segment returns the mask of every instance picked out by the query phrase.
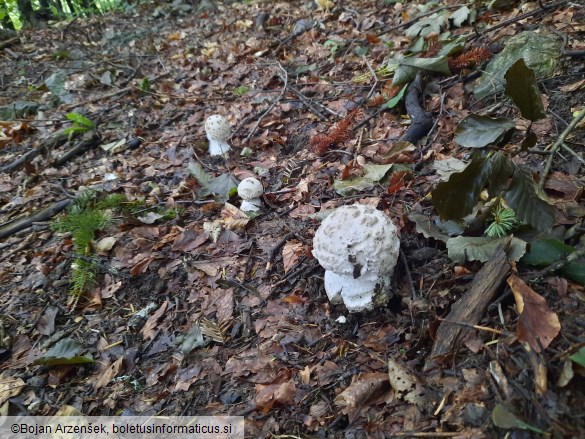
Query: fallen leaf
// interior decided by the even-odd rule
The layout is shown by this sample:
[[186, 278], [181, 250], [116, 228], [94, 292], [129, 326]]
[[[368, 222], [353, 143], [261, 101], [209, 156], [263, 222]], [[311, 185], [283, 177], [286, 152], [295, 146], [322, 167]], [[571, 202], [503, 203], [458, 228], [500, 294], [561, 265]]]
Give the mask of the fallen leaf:
[[518, 340], [529, 344], [536, 353], [540, 352], [548, 347], [554, 338], [559, 334], [561, 327], [557, 314], [550, 309], [545, 299], [538, 294], [521, 279], [515, 275], [511, 275], [507, 281], [515, 297], [518, 313], [520, 314], [517, 327]]
[[297, 263], [301, 256], [302, 252], [303, 244], [295, 240], [289, 241], [284, 245], [282, 252], [284, 269], [285, 273], [286, 273]]
[[4, 373], [0, 376], [0, 406], [9, 399], [20, 394], [25, 385], [24, 381], [22, 379], [5, 376]]
[[115, 361], [106, 369], [103, 371], [94, 383], [93, 386], [96, 390], [109, 384], [113, 378], [119, 375], [122, 370], [123, 366], [123, 357], [120, 357]]
[[416, 375], [404, 366], [392, 359], [388, 359], [388, 377], [391, 385], [398, 397], [409, 403], [419, 405], [423, 405], [425, 401], [424, 394], [424, 389], [421, 382]]
[[149, 317], [141, 331], [142, 336], [146, 340], [150, 340], [154, 338], [157, 332], [158, 324], [159, 319], [163, 316], [166, 311], [170, 301], [165, 301], [159, 308], [156, 312]]
[[376, 372], [372, 373], [367, 373], [358, 377], [341, 393], [335, 398], [335, 405], [343, 407], [364, 407], [370, 401], [381, 395], [383, 393], [388, 390], [388, 375], [380, 372]]
[[41, 335], [49, 336], [53, 334], [55, 327], [55, 319], [60, 309], [56, 307], [48, 307], [40, 318], [37, 324], [37, 329]]

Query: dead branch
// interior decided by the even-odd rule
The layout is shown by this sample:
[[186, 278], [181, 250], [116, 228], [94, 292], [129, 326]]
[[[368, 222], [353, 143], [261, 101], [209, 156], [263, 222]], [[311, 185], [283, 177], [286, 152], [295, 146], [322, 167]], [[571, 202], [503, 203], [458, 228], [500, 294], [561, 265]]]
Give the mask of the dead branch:
[[485, 264], [477, 274], [468, 292], [453, 305], [449, 313], [441, 323], [437, 331], [435, 341], [431, 352], [424, 367], [425, 372], [437, 367], [438, 359], [454, 352], [462, 338], [469, 330], [460, 325], [447, 322], [452, 321], [475, 325], [479, 322], [485, 311], [507, 276], [510, 270], [507, 253], [510, 243], [509, 237], [495, 252], [491, 260]]
[[[551, 168], [553, 159], [555, 155], [559, 148], [563, 145], [565, 141], [568, 136], [572, 131], [585, 117], [585, 110], [582, 110], [571, 122], [567, 128], [563, 132], [557, 140], [550, 149], [551, 154], [549, 156], [539, 182], [539, 187], [542, 189], [544, 186], [546, 179]], [[546, 148], [547, 150], [550, 148]]]
[[407, 112], [412, 120], [412, 124], [400, 138], [399, 141], [406, 141], [415, 144], [422, 138], [427, 135], [433, 126], [433, 119], [430, 113], [425, 111], [421, 103], [424, 86], [421, 73], [419, 72], [416, 76], [415, 80], [409, 85], [405, 99], [405, 104]]
[[66, 199], [57, 202], [45, 209], [35, 213], [29, 217], [20, 219], [6, 224], [0, 225], [0, 239], [2, 239], [20, 231], [30, 227], [37, 222], [47, 221], [67, 207], [72, 201], [72, 199]]

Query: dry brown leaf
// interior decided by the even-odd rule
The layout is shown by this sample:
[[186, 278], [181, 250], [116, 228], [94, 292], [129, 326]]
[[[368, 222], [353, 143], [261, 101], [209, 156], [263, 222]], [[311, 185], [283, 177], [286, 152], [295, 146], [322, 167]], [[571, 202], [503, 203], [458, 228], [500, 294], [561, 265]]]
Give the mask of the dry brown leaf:
[[514, 295], [519, 315], [517, 330], [518, 340], [529, 344], [536, 353], [541, 352], [541, 350], [547, 348], [560, 331], [561, 327], [557, 314], [549, 308], [546, 300], [532, 289], [521, 279], [515, 275], [511, 275], [507, 281]]
[[41, 335], [49, 336], [53, 334], [55, 327], [55, 319], [59, 311], [59, 308], [51, 306], [46, 309], [44, 313], [40, 318], [37, 324], [37, 329]]
[[15, 378], [7, 376], [3, 373], [0, 377], [0, 405], [1, 405], [10, 398], [11, 398], [20, 394], [25, 385], [24, 381], [19, 378]]
[[257, 406], [266, 410], [268, 410], [276, 403], [283, 405], [292, 405], [294, 402], [294, 398], [296, 394], [296, 387], [293, 379], [291, 379], [282, 383], [265, 385], [261, 384], [256, 384], [256, 392], [255, 401]]
[[150, 340], [154, 338], [157, 332], [158, 323], [159, 319], [163, 316], [169, 304], [169, 301], [165, 301], [153, 315], [149, 317], [141, 331], [144, 339]]
[[217, 319], [221, 324], [232, 319], [233, 311], [234, 307], [233, 294], [233, 288], [229, 288], [224, 290], [219, 290], [220, 298], [214, 303], [217, 305], [216, 314]]
[[346, 406], [351, 408], [364, 407], [370, 400], [370, 402], [388, 390], [388, 375], [380, 372], [375, 372], [373, 373], [367, 373], [359, 376], [341, 393], [335, 398], [335, 404], [342, 407]]
[[226, 228], [233, 230], [244, 230], [248, 223], [249, 223], [250, 219], [244, 212], [235, 206], [231, 204], [226, 202], [221, 212], [222, 221]]
[[388, 359], [388, 377], [392, 387], [400, 398], [409, 403], [419, 405], [423, 405], [425, 401], [424, 394], [424, 389], [421, 382], [418, 377], [404, 366], [392, 359]]
[[303, 244], [295, 240], [287, 242], [284, 246], [282, 251], [284, 270], [286, 274], [298, 261], [303, 252], [302, 253]]
[[122, 370], [123, 366], [123, 356], [114, 361], [107, 369], [104, 370], [94, 383], [93, 387], [96, 390], [109, 384], [111, 380], [120, 374]]

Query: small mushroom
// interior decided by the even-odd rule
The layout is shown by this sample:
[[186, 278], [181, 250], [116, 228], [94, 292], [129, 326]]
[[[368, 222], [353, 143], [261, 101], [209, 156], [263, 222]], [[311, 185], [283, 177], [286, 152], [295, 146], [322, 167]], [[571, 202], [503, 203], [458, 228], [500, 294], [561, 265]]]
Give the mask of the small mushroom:
[[240, 197], [243, 200], [240, 209], [245, 212], [254, 212], [260, 210], [261, 205], [261, 201], [260, 197], [263, 193], [263, 187], [260, 181], [253, 177], [248, 177], [241, 181], [238, 186], [237, 190]]
[[315, 235], [313, 242], [313, 254], [325, 271], [324, 283], [327, 296], [332, 303], [344, 303], [350, 312], [357, 312], [371, 309], [376, 305], [385, 304], [390, 297], [390, 287], [392, 274], [398, 258], [400, 244], [396, 227], [382, 212], [369, 205], [355, 204], [338, 208], [323, 220]]
[[227, 142], [230, 132], [230, 123], [226, 118], [220, 115], [211, 115], [206, 119], [205, 126], [206, 134], [209, 141], [209, 154], [212, 156], [222, 155], [226, 153], [231, 149]]

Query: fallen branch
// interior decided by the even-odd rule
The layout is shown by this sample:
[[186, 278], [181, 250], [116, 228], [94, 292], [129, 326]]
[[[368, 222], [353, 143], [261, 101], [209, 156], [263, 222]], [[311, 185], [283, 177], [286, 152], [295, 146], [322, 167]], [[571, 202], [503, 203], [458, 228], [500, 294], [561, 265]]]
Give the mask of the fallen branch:
[[399, 141], [406, 141], [415, 144], [422, 138], [427, 135], [433, 126], [433, 119], [430, 113], [425, 111], [421, 104], [423, 89], [424, 87], [421, 73], [419, 72], [416, 76], [415, 80], [409, 85], [405, 99], [405, 105], [412, 122], [410, 126], [404, 134], [400, 137]]
[[572, 252], [565, 257], [560, 260], [555, 262], [541, 270], [530, 276], [529, 280], [541, 278], [550, 273], [558, 270], [562, 268], [566, 265], [572, 262], [577, 260], [585, 255], [585, 246]]
[[48, 220], [66, 208], [73, 200], [71, 199], [65, 199], [55, 203], [51, 206], [28, 217], [13, 221], [6, 224], [0, 225], [0, 239], [2, 239], [27, 228], [31, 227], [34, 223]]
[[[488, 306], [504, 281], [510, 270], [507, 253], [510, 243], [509, 237], [495, 252], [490, 261], [486, 263], [476, 276], [468, 292], [452, 305], [450, 312], [441, 323], [437, 331], [433, 348], [425, 363], [424, 370], [428, 371], [437, 367], [441, 360], [455, 351], [462, 338], [470, 329], [461, 326], [464, 324], [477, 325]], [[449, 322], [460, 322], [455, 324]]]
[[[564, 144], [567, 137], [572, 131], [585, 117], [585, 108], [574, 118], [550, 149], [551, 154], [549, 156], [546, 163], [539, 182], [539, 186], [541, 189], [545, 187], [544, 186], [546, 179], [551, 168], [553, 159], [556, 153], [560, 147]], [[547, 151], [549, 148], [546, 148]]]
[[99, 138], [98, 134], [94, 130], [89, 132], [85, 133], [83, 137], [79, 143], [53, 162], [52, 166], [59, 166], [65, 163], [74, 157], [88, 150], [98, 142]]
[[284, 84], [281, 92], [277, 98], [275, 98], [268, 108], [260, 115], [254, 126], [250, 131], [246, 138], [245, 138], [243, 142], [244, 144], [248, 142], [258, 127], [261, 121], [275, 106], [282, 98], [287, 90], [288, 82], [288, 74], [285, 68], [278, 62], [278, 66], [282, 73], [281, 79], [283, 80]]

